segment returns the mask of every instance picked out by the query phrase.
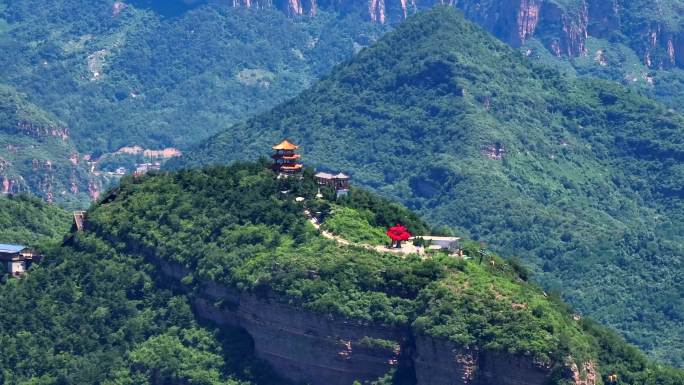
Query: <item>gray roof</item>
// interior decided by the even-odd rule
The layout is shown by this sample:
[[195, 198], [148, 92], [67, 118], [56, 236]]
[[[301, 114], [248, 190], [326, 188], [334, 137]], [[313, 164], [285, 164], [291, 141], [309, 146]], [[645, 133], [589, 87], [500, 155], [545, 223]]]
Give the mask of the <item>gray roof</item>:
[[328, 173], [323, 172], [319, 172], [315, 174], [315, 177], [320, 178], [329, 179], [333, 179], [334, 177], [333, 175]]
[[17, 253], [27, 248], [26, 246], [13, 244], [0, 244], [0, 253]]
[[349, 179], [349, 176], [341, 172], [335, 175], [328, 173], [323, 172], [319, 172], [315, 174], [315, 177], [319, 178], [328, 179]]

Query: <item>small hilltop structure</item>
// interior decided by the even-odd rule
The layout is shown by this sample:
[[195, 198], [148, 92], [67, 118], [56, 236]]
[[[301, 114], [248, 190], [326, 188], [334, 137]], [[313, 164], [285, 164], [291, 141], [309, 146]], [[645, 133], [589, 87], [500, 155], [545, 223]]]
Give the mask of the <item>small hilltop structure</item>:
[[86, 211], [74, 211], [73, 214], [73, 222], [71, 231], [74, 232], [83, 232], [85, 228], [86, 215]]
[[428, 250], [444, 251], [450, 254], [457, 254], [461, 252], [460, 245], [460, 237], [441, 236], [423, 235], [425, 236], [413, 237], [411, 239], [414, 244], [420, 245], [424, 247]]
[[[301, 161], [301, 155], [296, 152], [301, 147], [286, 139], [271, 147], [275, 152], [270, 156], [273, 160], [271, 168], [281, 176], [285, 177], [296, 174], [301, 173], [304, 167]], [[331, 188], [335, 190], [337, 198], [348, 194], [350, 186], [350, 176], [341, 172], [335, 174], [324, 172], [317, 172], [314, 176], [317, 183], [321, 188]]]
[[336, 192], [337, 197], [343, 196], [348, 194], [349, 190], [349, 183], [350, 177], [342, 172], [336, 174], [332, 174], [323, 172], [319, 172], [314, 175], [319, 186], [333, 188]]
[[407, 254], [414, 253], [421, 254], [433, 252], [443, 252], [453, 256], [463, 256], [463, 252], [460, 248], [459, 242], [461, 238], [457, 237], [439, 236], [427, 235], [413, 236], [405, 226], [398, 223], [396, 225], [388, 228], [385, 234], [390, 238], [391, 242], [389, 248], [390, 250]]
[[295, 153], [299, 148], [299, 146], [290, 142], [286, 139], [272, 147], [275, 152], [272, 156], [273, 161], [272, 168], [281, 175], [291, 175], [299, 173], [303, 171], [303, 166], [299, 161], [302, 155]]
[[32, 263], [40, 260], [41, 256], [31, 249], [26, 246], [14, 244], [0, 244], [0, 261], [5, 264], [6, 271], [10, 276], [15, 277], [21, 276], [28, 271]]

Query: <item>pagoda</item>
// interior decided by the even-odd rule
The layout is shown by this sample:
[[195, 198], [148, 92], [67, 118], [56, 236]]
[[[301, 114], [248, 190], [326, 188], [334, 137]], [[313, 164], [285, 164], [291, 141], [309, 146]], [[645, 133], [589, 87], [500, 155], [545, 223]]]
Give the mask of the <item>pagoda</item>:
[[284, 174], [294, 174], [302, 171], [303, 165], [297, 161], [302, 156], [294, 152], [300, 147], [292, 143], [287, 140], [283, 140], [282, 142], [272, 147], [275, 152], [272, 156], [274, 161], [272, 166], [274, 171]]

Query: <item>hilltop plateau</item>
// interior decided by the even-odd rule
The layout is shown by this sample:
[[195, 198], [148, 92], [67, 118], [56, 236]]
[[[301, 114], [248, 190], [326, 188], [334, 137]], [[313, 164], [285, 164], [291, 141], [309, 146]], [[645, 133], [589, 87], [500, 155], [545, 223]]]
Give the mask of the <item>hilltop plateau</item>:
[[283, 384], [287, 379], [318, 384], [350, 384], [355, 380], [378, 384], [604, 384], [618, 372], [621, 384], [681, 384], [683, 373], [655, 365], [608, 330], [577, 315], [561, 301], [528, 282], [524, 267], [489, 253], [478, 258], [478, 245], [464, 239], [461, 256], [437, 252], [425, 256], [397, 254], [344, 245], [321, 236], [304, 214], [316, 211], [323, 223], [342, 212], [356, 212], [368, 228], [382, 228], [401, 220], [416, 236], [431, 230], [414, 214], [403, 207], [356, 188], [345, 198], [336, 199], [328, 190], [318, 197], [318, 186], [309, 169], [301, 177], [279, 178], [262, 162], [126, 178], [88, 211], [84, 232], [71, 233], [62, 246], [45, 249], [46, 258], [23, 277], [0, 284], [0, 296], [14, 301], [0, 301], [0, 325], [3, 353], [0, 357], [0, 379], [6, 383], [25, 383], [31, 379], [43, 384], [72, 383], [138, 384]]
[[682, 170], [684, 127], [683, 115], [613, 82], [570, 78], [551, 68], [534, 64], [449, 8], [443, 7], [421, 13], [404, 23], [294, 99], [206, 141], [174, 165], [184, 167], [215, 163], [257, 154], [284, 136], [300, 144], [310, 164], [326, 170], [345, 170], [358, 183], [401, 201], [433, 223], [448, 225], [509, 255], [519, 255], [535, 266], [536, 277], [547, 289], [560, 291], [583, 312], [608, 323], [659, 358], [682, 365], [682, 303], [683, 245]]

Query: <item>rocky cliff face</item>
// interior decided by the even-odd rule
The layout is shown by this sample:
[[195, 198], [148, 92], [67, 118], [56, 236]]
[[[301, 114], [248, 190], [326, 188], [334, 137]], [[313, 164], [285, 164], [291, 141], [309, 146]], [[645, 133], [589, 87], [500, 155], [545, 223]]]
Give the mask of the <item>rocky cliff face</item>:
[[70, 139], [69, 130], [66, 125], [27, 100], [26, 96], [18, 92], [14, 88], [0, 84], [0, 149], [0, 194], [32, 193], [50, 202], [56, 201], [67, 202], [88, 202], [88, 197], [95, 198], [102, 187], [103, 179], [93, 173], [79, 155]]
[[[345, 320], [334, 319], [297, 309], [280, 303], [274, 298], [258, 298], [253, 295], [236, 293], [205, 283], [203, 292], [211, 300], [201, 298], [195, 301], [195, 309], [199, 315], [220, 325], [227, 324], [240, 326], [247, 330], [254, 339], [255, 352], [261, 358], [270, 363], [275, 370], [293, 381], [309, 383], [313, 385], [350, 385], [356, 380], [363, 382], [375, 380], [385, 374], [398, 364], [401, 347], [408, 333], [404, 330], [372, 325], [363, 325]], [[374, 340], [388, 341], [396, 344], [396, 348], [390, 349], [383, 347], [371, 346], [366, 342]], [[217, 300], [227, 301], [222, 308], [215, 307], [210, 303]]]
[[[193, 302], [198, 315], [219, 325], [239, 326], [248, 331], [254, 340], [255, 353], [261, 358], [269, 362], [274, 369], [289, 379], [314, 385], [348, 385], [356, 381], [370, 381], [382, 376], [398, 363], [401, 347], [407, 334], [406, 330], [375, 325], [364, 325], [342, 319], [336, 319], [305, 311], [280, 303], [275, 297], [268, 295], [258, 297], [252, 294], [237, 292], [210, 282], [202, 282], [201, 287], [201, 296]], [[184, 277], [189, 271], [180, 266], [167, 262], [161, 262], [162, 272], [176, 279]], [[395, 348], [373, 345], [373, 341], [390, 342]], [[219, 308], [213, 304], [218, 302], [222, 303]]]
[[[486, 2], [471, 0], [346, 0], [329, 1], [309, 0], [231, 0], [233, 6], [255, 7], [259, 8], [274, 7], [292, 15], [315, 15], [319, 8], [348, 12], [362, 12], [370, 21], [383, 24], [400, 22], [420, 10], [445, 3], [460, 8], [468, 18], [476, 22], [507, 43], [517, 47], [532, 38], [539, 38], [551, 52], [557, 56], [575, 57], [587, 54], [586, 41], [589, 36], [625, 42], [641, 55], [645, 64], [651, 68], [684, 67], [684, 31], [665, 22], [675, 10], [664, 9], [660, 2], [639, 5], [636, 11], [634, 2], [627, 0], [582, 0], [564, 3], [551, 0], [502, 0]], [[633, 16], [637, 14], [646, 16]]]
[[[294, 381], [320, 385], [350, 385], [356, 380], [363, 382], [375, 380], [400, 364], [400, 359], [410, 359], [409, 366], [414, 367], [418, 385], [542, 385], [547, 383], [550, 372], [548, 367], [537, 363], [528, 357], [516, 356], [498, 352], [466, 349], [450, 342], [423, 336], [414, 336], [409, 328], [367, 324], [306, 311], [281, 302], [272, 293], [259, 296], [234, 290], [206, 281], [200, 284], [200, 295], [193, 301], [197, 315], [218, 325], [238, 326], [247, 330], [254, 340], [255, 353], [270, 364], [280, 374]], [[155, 260], [165, 275], [179, 280], [190, 274], [190, 270], [172, 262]], [[569, 368], [567, 378], [577, 384], [592, 385], [596, 383], [587, 382], [586, 365], [580, 366], [574, 365], [574, 371]], [[402, 356], [402, 349], [410, 353]]]
[[85, 201], [89, 199], [96, 199], [102, 189], [103, 178], [92, 173], [85, 162], [84, 163], [69, 141], [67, 128], [49, 127], [26, 123], [19, 123], [16, 132], [4, 133], [0, 132], [0, 145], [4, 151], [0, 154], [0, 193], [7, 194], [29, 193], [37, 195], [49, 202], [62, 201]]
[[496, 352], [465, 349], [447, 341], [439, 340], [419, 335], [416, 339], [416, 353], [414, 359], [417, 379], [419, 384], [478, 385], [517, 385], [544, 384], [549, 375], [549, 368], [543, 365], [535, 363], [527, 357], [513, 356]]

